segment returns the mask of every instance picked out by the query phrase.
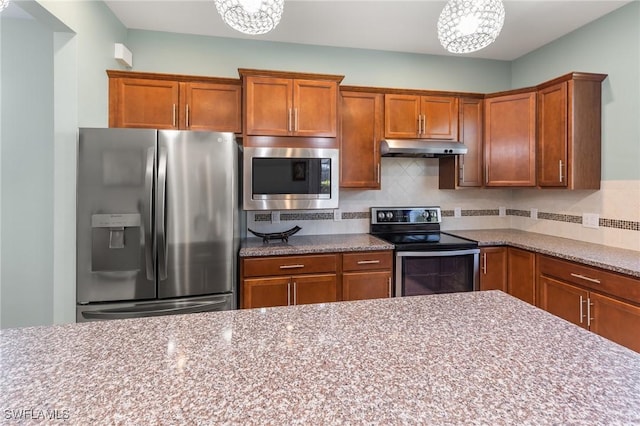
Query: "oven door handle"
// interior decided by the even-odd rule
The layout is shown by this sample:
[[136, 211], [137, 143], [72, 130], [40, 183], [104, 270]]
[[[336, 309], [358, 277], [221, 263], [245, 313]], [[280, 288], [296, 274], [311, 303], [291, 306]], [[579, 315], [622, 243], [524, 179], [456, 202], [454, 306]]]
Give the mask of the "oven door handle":
[[475, 249], [451, 250], [444, 250], [422, 251], [396, 251], [396, 257], [437, 257], [458, 256], [474, 254], [480, 254], [480, 248], [473, 248]]

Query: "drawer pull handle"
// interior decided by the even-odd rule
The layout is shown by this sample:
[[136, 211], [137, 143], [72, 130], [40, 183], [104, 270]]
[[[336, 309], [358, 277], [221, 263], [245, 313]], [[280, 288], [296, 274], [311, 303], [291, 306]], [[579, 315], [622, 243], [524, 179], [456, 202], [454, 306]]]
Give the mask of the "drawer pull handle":
[[357, 262], [358, 265], [373, 264], [379, 264], [380, 262], [380, 260], [362, 260]]
[[602, 282], [598, 279], [592, 278], [579, 274], [571, 273], [570, 275], [573, 277], [581, 279], [598, 284], [599, 284]]
[[303, 268], [306, 266], [303, 264], [294, 264], [290, 265], [282, 265], [281, 264], [280, 269], [298, 269]]

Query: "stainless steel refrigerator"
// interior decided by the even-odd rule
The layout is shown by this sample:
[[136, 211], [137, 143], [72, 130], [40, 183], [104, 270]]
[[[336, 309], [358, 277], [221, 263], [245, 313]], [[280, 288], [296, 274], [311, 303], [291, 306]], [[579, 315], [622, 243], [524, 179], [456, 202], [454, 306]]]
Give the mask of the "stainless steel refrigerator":
[[77, 192], [77, 321], [128, 318], [219, 310], [236, 309], [237, 257], [243, 216], [240, 207], [238, 173], [240, 150], [233, 133], [198, 132], [171, 130], [83, 128], [79, 130]]

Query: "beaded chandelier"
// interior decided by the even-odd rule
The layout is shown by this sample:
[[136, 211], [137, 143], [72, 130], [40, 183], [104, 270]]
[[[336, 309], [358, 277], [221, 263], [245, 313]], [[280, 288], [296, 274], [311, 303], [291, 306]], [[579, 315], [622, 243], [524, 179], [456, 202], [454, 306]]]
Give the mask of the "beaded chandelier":
[[277, 26], [282, 16], [284, 5], [284, 0], [215, 0], [216, 7], [223, 20], [231, 27], [236, 30], [245, 34], [256, 35], [267, 33]]
[[504, 24], [505, 12], [502, 0], [449, 0], [442, 11], [437, 24], [438, 37], [442, 46], [452, 53], [469, 53], [482, 49], [496, 40]]
[[10, 0], [0, 0], [0, 12], [2, 12], [9, 4]]

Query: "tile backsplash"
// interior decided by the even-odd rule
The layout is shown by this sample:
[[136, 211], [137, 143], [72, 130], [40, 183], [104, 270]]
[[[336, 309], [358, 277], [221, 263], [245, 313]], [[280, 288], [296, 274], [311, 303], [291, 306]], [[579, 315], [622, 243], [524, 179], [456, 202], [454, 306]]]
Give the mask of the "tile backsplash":
[[[339, 210], [280, 211], [279, 223], [272, 223], [272, 216], [270, 211], [249, 212], [247, 219], [248, 228], [261, 232], [281, 232], [297, 225], [301, 227], [300, 235], [351, 233], [365, 233], [369, 231], [369, 207], [434, 205], [441, 207], [443, 212], [442, 230], [513, 228], [640, 251], [640, 181], [603, 181], [599, 191], [576, 191], [536, 189], [480, 189], [438, 190], [438, 159], [382, 158], [381, 190], [341, 190]], [[594, 213], [599, 215], [598, 228], [587, 228], [582, 226], [582, 213]], [[454, 208], [460, 208], [462, 217], [454, 217]], [[505, 215], [500, 217], [500, 207], [504, 208]], [[532, 208], [537, 213], [537, 219], [532, 217]]]

